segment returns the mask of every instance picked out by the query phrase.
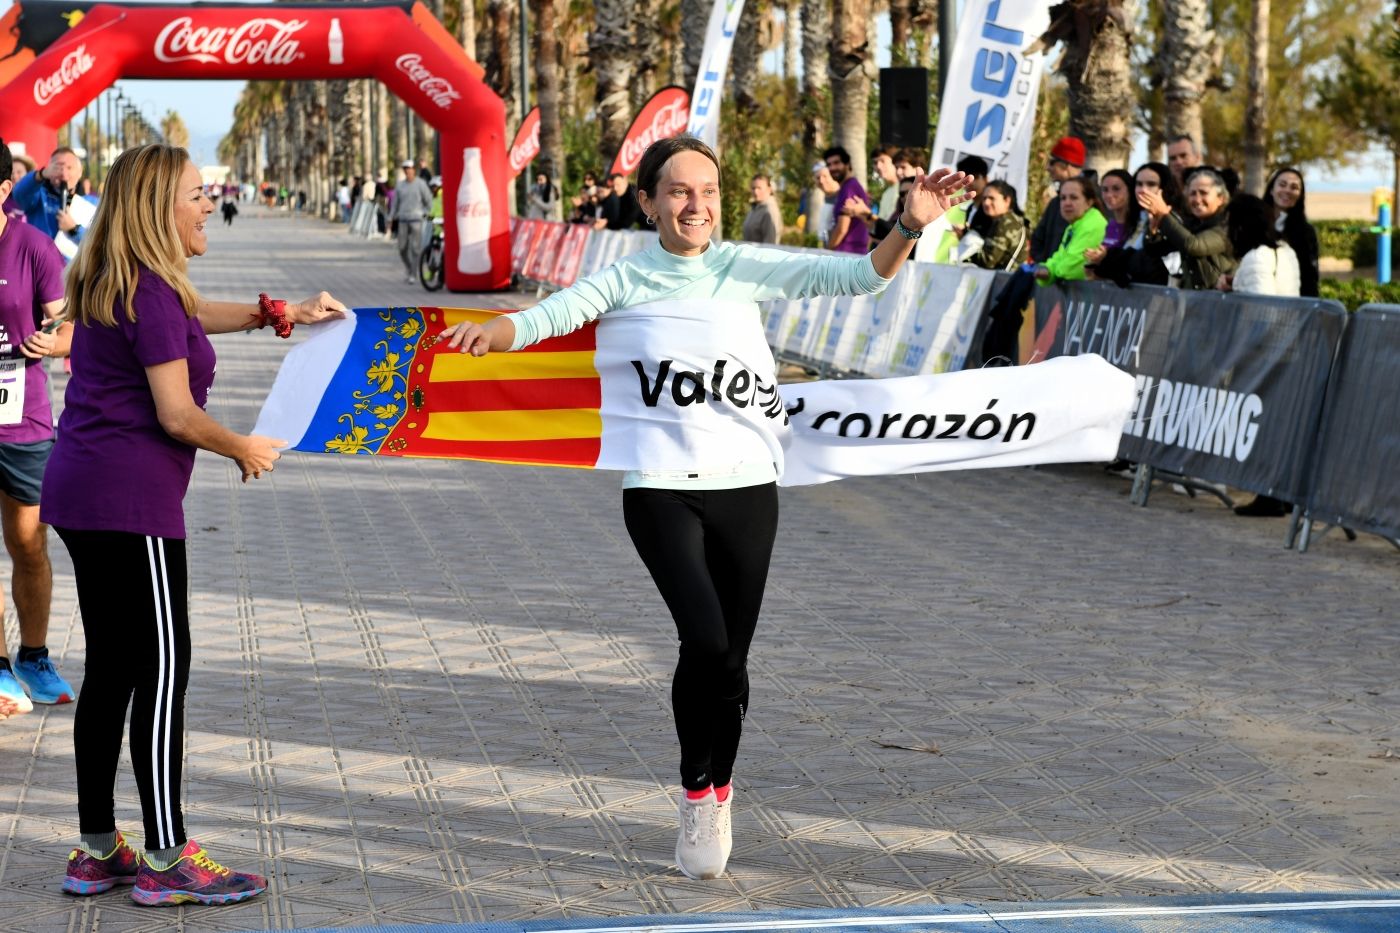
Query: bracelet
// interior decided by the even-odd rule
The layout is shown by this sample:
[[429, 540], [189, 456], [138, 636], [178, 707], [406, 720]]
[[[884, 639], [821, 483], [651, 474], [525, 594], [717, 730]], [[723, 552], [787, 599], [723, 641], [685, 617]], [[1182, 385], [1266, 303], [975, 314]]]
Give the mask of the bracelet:
[[895, 230], [907, 240], [915, 240], [920, 238], [923, 233], [922, 229], [916, 231], [909, 228], [902, 223], [902, 214], [895, 217]]
[[295, 325], [287, 319], [285, 309], [286, 301], [270, 299], [267, 294], [263, 293], [259, 295], [259, 306], [262, 316], [258, 329], [272, 325], [277, 336], [284, 339], [290, 336]]

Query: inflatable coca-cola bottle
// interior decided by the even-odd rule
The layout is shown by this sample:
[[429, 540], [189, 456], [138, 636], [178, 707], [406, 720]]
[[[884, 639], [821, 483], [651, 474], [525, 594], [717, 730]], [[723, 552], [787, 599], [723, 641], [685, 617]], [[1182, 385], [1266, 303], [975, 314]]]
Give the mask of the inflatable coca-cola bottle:
[[464, 148], [462, 175], [456, 202], [456, 217], [458, 240], [457, 271], [467, 274], [486, 274], [492, 269], [489, 248], [491, 217], [489, 194], [482, 169], [480, 148], [475, 147]]

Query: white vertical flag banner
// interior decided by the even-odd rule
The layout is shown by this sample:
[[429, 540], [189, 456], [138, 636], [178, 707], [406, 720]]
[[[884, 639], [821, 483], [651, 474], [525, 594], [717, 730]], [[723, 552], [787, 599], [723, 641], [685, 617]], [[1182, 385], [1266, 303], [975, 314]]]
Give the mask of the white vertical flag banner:
[[686, 132], [697, 137], [713, 148], [717, 147], [721, 103], [725, 76], [734, 38], [744, 6], [744, 0], [715, 0], [709, 20], [700, 66], [691, 100], [691, 105]]
[[1036, 102], [1044, 61], [1043, 54], [1025, 55], [1021, 51], [1036, 41], [1049, 25], [1049, 0], [966, 0], [943, 94], [931, 162], [931, 166], [953, 165], [964, 156], [973, 155], [986, 159], [991, 166], [990, 177], [1004, 179], [1016, 188], [1021, 202], [1028, 202], [1028, 168]]

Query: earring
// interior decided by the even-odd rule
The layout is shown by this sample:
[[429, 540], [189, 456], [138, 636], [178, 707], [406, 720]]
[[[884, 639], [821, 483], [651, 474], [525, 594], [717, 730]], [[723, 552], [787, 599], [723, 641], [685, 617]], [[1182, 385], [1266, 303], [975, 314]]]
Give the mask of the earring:
[[646, 215], [646, 224], [654, 226], [656, 222], [656, 218], [650, 215]]

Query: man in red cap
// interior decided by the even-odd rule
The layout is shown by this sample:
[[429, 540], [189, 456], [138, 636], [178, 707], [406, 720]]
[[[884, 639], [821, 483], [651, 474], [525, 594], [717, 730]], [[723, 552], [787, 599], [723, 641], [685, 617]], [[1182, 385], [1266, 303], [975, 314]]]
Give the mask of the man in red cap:
[[[1032, 260], [1039, 262], [1050, 256], [1059, 246], [1068, 225], [1061, 215], [1058, 194], [1046, 206], [1032, 235], [1030, 244]], [[1082, 173], [1086, 159], [1085, 144], [1077, 137], [1068, 136], [1060, 138], [1051, 149], [1048, 165], [1048, 172], [1057, 190], [1060, 183]]]

